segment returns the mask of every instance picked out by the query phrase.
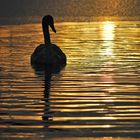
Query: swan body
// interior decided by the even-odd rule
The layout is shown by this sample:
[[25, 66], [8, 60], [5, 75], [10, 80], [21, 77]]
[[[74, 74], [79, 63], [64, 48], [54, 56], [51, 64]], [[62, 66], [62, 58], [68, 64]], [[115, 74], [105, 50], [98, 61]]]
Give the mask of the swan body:
[[44, 40], [45, 44], [41, 44], [36, 48], [31, 56], [31, 64], [34, 65], [65, 65], [66, 63], [66, 56], [60, 48], [54, 44], [51, 43], [49, 31], [49, 25], [56, 34], [55, 26], [54, 28], [54, 22], [52, 16], [48, 15], [44, 17], [43, 17], [42, 21], [42, 25], [44, 36]]
[[40, 44], [35, 50], [32, 55], [31, 58], [31, 64], [38, 64], [42, 65], [44, 64], [48, 65], [46, 64], [50, 65], [52, 64], [56, 65], [59, 64], [57, 65], [62, 64], [66, 64], [66, 57], [65, 55], [59, 47], [54, 44], [49, 44], [51, 45], [47, 46], [44, 44]]

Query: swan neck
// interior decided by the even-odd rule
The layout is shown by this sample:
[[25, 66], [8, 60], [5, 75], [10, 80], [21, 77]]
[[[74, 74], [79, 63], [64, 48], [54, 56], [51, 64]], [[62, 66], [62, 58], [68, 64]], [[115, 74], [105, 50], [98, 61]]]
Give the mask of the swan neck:
[[50, 35], [49, 30], [49, 26], [47, 25], [41, 25], [43, 26], [43, 30], [44, 38], [45, 45], [47, 45], [51, 44]]

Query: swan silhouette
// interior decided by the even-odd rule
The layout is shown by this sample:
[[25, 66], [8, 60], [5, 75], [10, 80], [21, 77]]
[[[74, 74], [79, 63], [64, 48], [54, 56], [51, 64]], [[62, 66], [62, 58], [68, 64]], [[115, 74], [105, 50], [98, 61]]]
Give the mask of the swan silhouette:
[[60, 65], [58, 66], [66, 65], [66, 56], [60, 48], [54, 44], [51, 43], [50, 35], [49, 30], [49, 26], [51, 27], [52, 31], [56, 33], [56, 30], [55, 30], [53, 17], [49, 15], [47, 15], [43, 17], [42, 21], [42, 25], [44, 37], [44, 40], [45, 44], [41, 44], [36, 48], [31, 56], [31, 64], [34, 65], [47, 65], [45, 66], [50, 65], [48, 66], [53, 65], [53, 66]]

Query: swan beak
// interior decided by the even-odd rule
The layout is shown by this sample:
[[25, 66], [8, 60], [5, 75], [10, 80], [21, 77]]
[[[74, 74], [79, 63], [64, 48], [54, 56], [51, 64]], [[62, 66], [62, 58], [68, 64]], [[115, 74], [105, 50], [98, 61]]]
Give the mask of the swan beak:
[[52, 30], [52, 31], [56, 33], [56, 28], [55, 30], [54, 24], [51, 24], [50, 26]]

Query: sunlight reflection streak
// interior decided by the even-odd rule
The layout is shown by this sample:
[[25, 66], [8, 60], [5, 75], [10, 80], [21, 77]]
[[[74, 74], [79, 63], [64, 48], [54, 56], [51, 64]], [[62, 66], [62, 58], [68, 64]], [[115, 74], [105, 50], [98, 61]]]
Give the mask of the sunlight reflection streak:
[[103, 50], [102, 55], [111, 56], [112, 58], [113, 54], [113, 50], [114, 42], [113, 41], [115, 36], [114, 32], [115, 26], [113, 22], [103, 22], [103, 25], [102, 29], [103, 27], [102, 34], [103, 46], [106, 47], [102, 50], [102, 52]]

